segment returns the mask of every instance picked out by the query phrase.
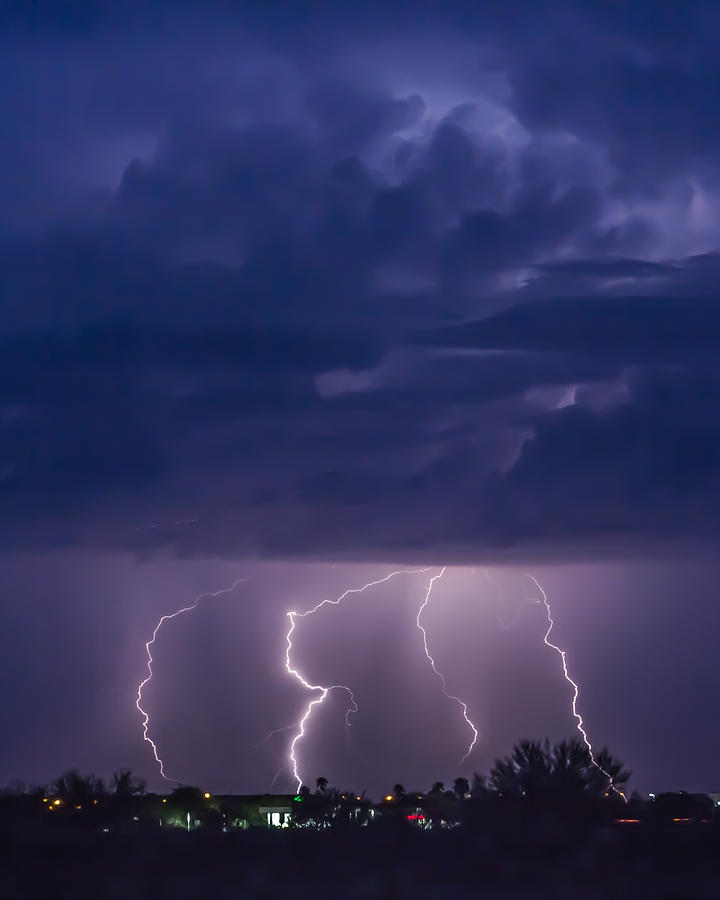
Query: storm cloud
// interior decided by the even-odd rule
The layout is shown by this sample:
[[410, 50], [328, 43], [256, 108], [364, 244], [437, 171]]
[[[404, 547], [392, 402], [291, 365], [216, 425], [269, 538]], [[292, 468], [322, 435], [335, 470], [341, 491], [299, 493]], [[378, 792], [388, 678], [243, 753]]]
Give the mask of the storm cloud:
[[2, 79], [15, 85], [0, 101], [7, 136], [0, 148], [0, 520], [3, 546], [54, 546], [68, 539], [149, 553], [166, 544], [185, 554], [467, 558], [543, 545], [542, 553], [588, 553], [615, 545], [643, 550], [653, 542], [707, 535], [718, 523], [720, 309], [717, 297], [717, 117], [712, 114], [720, 70], [715, 49], [720, 23], [712, 3], [684, 4], [682, 15], [646, 4], [468, 4], [422, 5], [408, 28], [402, 7], [367, 4], [362, 17], [345, 3], [320, 18], [301, 4], [267, 4], [263, 12], [236, 4], [177, 5], [172, 20], [157, 7], [70, 4], [52, 15], [37, 8], [3, 12]]

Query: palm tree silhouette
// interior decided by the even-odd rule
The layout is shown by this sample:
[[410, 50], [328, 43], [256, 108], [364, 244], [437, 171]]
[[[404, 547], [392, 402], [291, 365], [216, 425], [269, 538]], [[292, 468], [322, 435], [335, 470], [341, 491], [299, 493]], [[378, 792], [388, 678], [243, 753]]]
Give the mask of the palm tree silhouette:
[[131, 769], [122, 769], [118, 772], [114, 773], [112, 780], [113, 791], [116, 796], [126, 798], [144, 794], [146, 787], [146, 783], [143, 779], [134, 777]]
[[463, 800], [469, 792], [469, 783], [467, 779], [463, 777], [459, 777], [454, 780], [453, 789], [455, 794], [459, 800]]

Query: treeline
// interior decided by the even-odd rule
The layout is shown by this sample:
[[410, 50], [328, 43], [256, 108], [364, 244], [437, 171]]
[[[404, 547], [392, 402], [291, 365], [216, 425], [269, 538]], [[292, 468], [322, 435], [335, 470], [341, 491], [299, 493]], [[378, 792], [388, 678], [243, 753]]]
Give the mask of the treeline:
[[[438, 780], [426, 791], [411, 790], [397, 782], [382, 799], [373, 802], [363, 793], [330, 787], [326, 778], [318, 776], [313, 789], [304, 785], [296, 795], [263, 795], [253, 796], [214, 795], [184, 784], [166, 795], [147, 794], [145, 783], [126, 768], [116, 773], [107, 784], [100, 778], [70, 770], [46, 786], [13, 785], [0, 792], [0, 826], [42, 822], [58, 828], [59, 822], [109, 831], [155, 828], [201, 829], [229, 831], [270, 824], [301, 828], [326, 828], [399, 825], [431, 829], [462, 827], [481, 829], [539, 825], [543, 828], [607, 824], [633, 825], [648, 821], [699, 822], [705, 824], [715, 820], [715, 810], [710, 797], [680, 793], [659, 795], [652, 803], [627, 793], [630, 774], [605, 748], [592, 757], [584, 742], [576, 739], [551, 744], [547, 741], [519, 741], [508, 756], [497, 759], [487, 776], [457, 777], [449, 786]], [[277, 818], [271, 822], [267, 816], [276, 810]]]

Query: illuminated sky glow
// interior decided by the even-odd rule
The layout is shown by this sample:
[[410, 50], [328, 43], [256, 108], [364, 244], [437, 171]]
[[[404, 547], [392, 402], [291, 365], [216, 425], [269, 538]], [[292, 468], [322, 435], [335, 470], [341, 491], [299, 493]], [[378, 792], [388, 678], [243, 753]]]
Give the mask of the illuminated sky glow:
[[[720, 196], [718, 115], [720, 15], [714, 3], [447, 0], [316, 4], [295, 0], [126, 3], [4, 4], [0, 14], [0, 114], [7, 136], [0, 144], [0, 591], [3, 607], [0, 665], [10, 731], [0, 746], [0, 777], [42, 782], [73, 766], [107, 775], [126, 764], [166, 788], [159, 770], [215, 788], [263, 790], [299, 747], [300, 772], [382, 792], [398, 780], [419, 786], [456, 776], [459, 758], [479, 732], [463, 768], [484, 771], [520, 737], [562, 737], [576, 729], [562, 667], [564, 653], [594, 748], [606, 744], [634, 773], [630, 788], [713, 790], [720, 728], [705, 712], [720, 704], [720, 682], [714, 670], [720, 521]], [[300, 612], [388, 570], [448, 567], [417, 615], [423, 597], [397, 578], [301, 623]], [[231, 584], [240, 571], [255, 579], [243, 603], [192, 603], [209, 586]], [[544, 604], [525, 603], [528, 570], [552, 598], [552, 654]]]

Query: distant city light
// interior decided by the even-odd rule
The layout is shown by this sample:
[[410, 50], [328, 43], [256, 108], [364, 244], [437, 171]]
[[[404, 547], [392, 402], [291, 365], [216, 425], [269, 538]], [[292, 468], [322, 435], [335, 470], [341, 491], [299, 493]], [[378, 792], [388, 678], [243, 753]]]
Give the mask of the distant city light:
[[385, 796], [385, 801], [389, 802], [392, 801], [393, 797], [391, 794], [389, 794]]
[[209, 792], [205, 792], [204, 795], [205, 799], [210, 799], [211, 795]]

